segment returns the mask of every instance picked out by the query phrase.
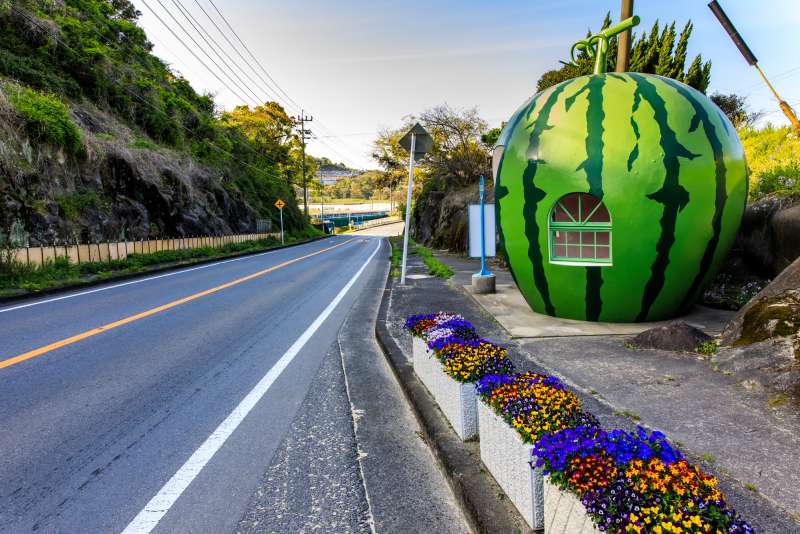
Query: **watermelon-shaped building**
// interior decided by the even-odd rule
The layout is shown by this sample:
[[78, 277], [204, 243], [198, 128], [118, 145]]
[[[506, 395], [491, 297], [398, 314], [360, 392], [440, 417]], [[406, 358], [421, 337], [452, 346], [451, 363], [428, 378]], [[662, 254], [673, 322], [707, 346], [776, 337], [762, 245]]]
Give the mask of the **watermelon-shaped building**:
[[569, 80], [535, 95], [515, 113], [505, 127], [495, 150], [496, 217], [501, 243], [514, 279], [533, 311], [554, 316], [593, 321], [630, 322], [651, 321], [675, 317], [690, 308], [726, 256], [735, 238], [747, 197], [747, 175], [742, 146], [730, 121], [705, 95], [675, 80], [638, 73], [600, 73]]

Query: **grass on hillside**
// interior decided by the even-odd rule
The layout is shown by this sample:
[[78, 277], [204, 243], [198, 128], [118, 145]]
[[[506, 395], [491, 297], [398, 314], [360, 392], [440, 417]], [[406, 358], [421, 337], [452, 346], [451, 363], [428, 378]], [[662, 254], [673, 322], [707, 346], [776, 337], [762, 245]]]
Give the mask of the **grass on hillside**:
[[[142, 272], [159, 265], [187, 262], [224, 257], [229, 255], [266, 250], [280, 246], [280, 239], [268, 238], [237, 243], [231, 243], [218, 247], [204, 247], [192, 249], [162, 251], [146, 254], [132, 254], [123, 260], [113, 260], [101, 262], [86, 262], [79, 264], [72, 263], [66, 256], [46, 261], [44, 265], [28, 265], [9, 259], [10, 255], [0, 252], [0, 297], [18, 293], [19, 289], [37, 291], [84, 282], [98, 278], [103, 279], [130, 273]], [[287, 236], [287, 244], [314, 237], [308, 232]]]
[[[416, 244], [413, 240], [409, 240], [409, 256], [416, 254], [423, 258], [423, 260], [428, 269], [428, 274], [444, 279], [450, 278], [454, 273], [448, 266], [434, 257], [432, 251], [426, 247]], [[389, 238], [392, 245], [391, 266], [391, 276], [398, 277], [401, 275], [401, 270], [403, 238], [401, 235]]]
[[739, 134], [745, 151], [747, 164], [750, 172], [750, 201], [757, 200], [768, 195], [787, 196], [795, 196], [800, 195], [800, 136], [788, 127], [777, 127], [769, 126], [760, 130], [750, 129], [739, 130]]

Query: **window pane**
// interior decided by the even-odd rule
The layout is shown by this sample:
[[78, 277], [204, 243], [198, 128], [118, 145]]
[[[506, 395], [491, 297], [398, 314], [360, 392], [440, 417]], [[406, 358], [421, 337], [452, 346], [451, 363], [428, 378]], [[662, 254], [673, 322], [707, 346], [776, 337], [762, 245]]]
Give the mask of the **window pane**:
[[598, 208], [592, 215], [588, 222], [597, 223], [606, 223], [610, 222], [610, 216], [608, 211], [604, 204], [601, 204]]
[[554, 257], [560, 257], [562, 258], [566, 256], [566, 246], [564, 245], [554, 245], [553, 248], [553, 253]]
[[610, 259], [610, 248], [604, 247], [597, 247], [597, 253], [596, 251], [597, 257], [596, 255], [597, 259], [606, 259], [604, 260]]
[[569, 216], [563, 209], [561, 205], [557, 204], [553, 212], [552, 220], [555, 222], [572, 222]]
[[581, 244], [586, 245], [594, 245], [595, 241], [595, 233], [593, 232], [581, 232]]
[[610, 236], [609, 232], [596, 232], [597, 240], [597, 244], [602, 245], [608, 245], [610, 241]]
[[559, 201], [563, 207], [567, 210], [575, 221], [579, 221], [578, 204], [578, 200], [579, 194], [570, 194], [563, 198]]
[[566, 232], [562, 231], [554, 231], [553, 234], [553, 243], [556, 244], [565, 244], [566, 242]]
[[[581, 194], [581, 217], [580, 221], [585, 222], [588, 220], [589, 216], [595, 208], [600, 203], [599, 199], [589, 194]], [[592, 217], [593, 223], [594, 221], [594, 217]]]
[[566, 257], [570, 258], [574, 258], [576, 259], [580, 258], [580, 246], [574, 245], [568, 245], [567, 248], [567, 252]]
[[570, 244], [579, 244], [580, 242], [580, 232], [571, 231], [569, 232], [565, 232], [567, 236], [567, 243]]
[[581, 247], [581, 257], [587, 259], [594, 259], [595, 257], [595, 247], [593, 246], [587, 246], [585, 245]]

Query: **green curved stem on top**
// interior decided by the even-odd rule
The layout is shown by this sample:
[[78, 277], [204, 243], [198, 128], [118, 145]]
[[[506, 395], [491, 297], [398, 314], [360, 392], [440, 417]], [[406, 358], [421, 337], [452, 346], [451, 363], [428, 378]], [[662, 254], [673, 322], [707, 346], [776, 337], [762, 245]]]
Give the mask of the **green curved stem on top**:
[[585, 39], [577, 42], [571, 48], [570, 54], [573, 64], [577, 63], [575, 55], [575, 51], [585, 51], [591, 58], [595, 59], [594, 74], [602, 74], [606, 72], [607, 64], [607, 56], [610, 38], [639, 24], [640, 20], [638, 16], [633, 16], [605, 29], [600, 32]]

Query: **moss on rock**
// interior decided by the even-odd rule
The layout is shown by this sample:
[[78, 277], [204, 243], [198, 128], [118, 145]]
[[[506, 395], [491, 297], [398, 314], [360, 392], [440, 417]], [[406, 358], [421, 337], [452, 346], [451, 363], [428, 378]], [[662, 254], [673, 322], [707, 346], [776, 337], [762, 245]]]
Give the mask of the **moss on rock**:
[[790, 289], [778, 294], [761, 299], [756, 302], [748, 309], [743, 318], [741, 335], [732, 345], [736, 346], [746, 345], [772, 338], [794, 335], [800, 331], [800, 290], [794, 290]]

